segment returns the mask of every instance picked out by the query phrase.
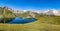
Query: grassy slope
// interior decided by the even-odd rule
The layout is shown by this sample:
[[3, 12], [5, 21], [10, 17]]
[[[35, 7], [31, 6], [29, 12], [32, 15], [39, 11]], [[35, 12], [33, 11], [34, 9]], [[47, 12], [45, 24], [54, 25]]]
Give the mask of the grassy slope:
[[2, 18], [14, 18], [16, 16], [14, 15], [13, 14], [9, 9], [8, 11], [7, 7], [0, 7], [0, 15], [2, 15]]
[[[60, 22], [60, 17], [56, 17], [58, 16], [54, 17], [49, 16], [47, 17], [48, 16], [41, 17], [37, 16], [37, 20], [38, 19], [36, 22], [32, 22], [27, 24], [0, 24], [0, 31], [60, 31], [60, 24], [59, 26]], [[15, 17], [10, 11], [6, 10], [5, 9], [5, 14], [3, 14], [4, 18], [10, 18]], [[29, 15], [27, 14], [23, 14], [23, 16], [21, 15], [19, 16], [23, 17], [24, 16], [25, 17]], [[2, 12], [0, 13], [3, 13], [3, 10], [1, 8]], [[8, 16], [7, 17], [7, 15], [8, 15]]]
[[[45, 17], [39, 17], [39, 18], [37, 18], [38, 20], [36, 22], [27, 23], [27, 24], [0, 24], [0, 30], [2, 30], [2, 31], [60, 31], [60, 25], [59, 24], [55, 24], [53, 23], [51, 24], [51, 23], [48, 23], [50, 20], [51, 22], [57, 21], [60, 17], [47, 17], [45, 16]], [[57, 20], [56, 18], [58, 18]], [[52, 21], [51, 21], [52, 20]], [[44, 22], [43, 22], [44, 21]]]

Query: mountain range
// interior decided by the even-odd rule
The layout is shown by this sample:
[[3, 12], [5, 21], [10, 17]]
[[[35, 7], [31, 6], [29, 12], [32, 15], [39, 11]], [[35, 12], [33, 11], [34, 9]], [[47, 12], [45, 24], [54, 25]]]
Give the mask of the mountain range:
[[[0, 15], [2, 15], [3, 18], [8, 18], [12, 17], [10, 18], [17, 17], [37, 17], [45, 15], [49, 15], [60, 16], [60, 11], [58, 10], [53, 9], [45, 10], [14, 10], [10, 8], [6, 7], [0, 7]], [[2, 16], [0, 16], [0, 17], [1, 17]]]
[[23, 11], [18, 10], [14, 10], [13, 13], [19, 13], [24, 14], [22, 13], [30, 12], [30, 14], [37, 13], [38, 14], [42, 14], [51, 15], [60, 16], [60, 11], [59, 10], [51, 9], [49, 10], [39, 10], [41, 11], [37, 10], [21, 10]]

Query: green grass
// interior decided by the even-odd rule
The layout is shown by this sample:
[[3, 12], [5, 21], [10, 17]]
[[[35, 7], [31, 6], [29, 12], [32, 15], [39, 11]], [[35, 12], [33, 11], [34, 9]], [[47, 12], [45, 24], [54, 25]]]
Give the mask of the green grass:
[[0, 26], [0, 30], [7, 31], [60, 31], [60, 25], [47, 24], [43, 23], [40, 24], [36, 23], [38, 24], [34, 23], [31, 23], [27, 24], [23, 24], [25, 25], [19, 24], [1, 24]]
[[59, 23], [60, 19], [60, 16], [50, 17], [52, 16], [46, 16], [42, 17], [38, 17], [35, 19], [39, 19], [37, 21], [29, 23], [23, 24], [0, 24], [0, 31], [60, 31], [60, 21]]
[[[60, 16], [55, 16], [51, 15], [53, 16], [40, 15], [36, 13], [34, 13], [36, 16], [37, 21], [25, 24], [4, 24], [0, 23], [0, 31], [60, 31]], [[7, 7], [0, 7], [0, 15], [2, 15], [1, 19], [2, 18], [12, 18], [19, 17], [26, 18], [27, 16], [31, 17], [33, 16], [30, 16], [29, 11], [26, 13], [19, 15], [21, 14], [16, 14], [16, 15], [7, 9], [5, 8]]]
[[60, 16], [46, 16], [42, 17], [39, 17], [37, 18], [40, 23], [43, 23], [54, 24], [60, 25]]

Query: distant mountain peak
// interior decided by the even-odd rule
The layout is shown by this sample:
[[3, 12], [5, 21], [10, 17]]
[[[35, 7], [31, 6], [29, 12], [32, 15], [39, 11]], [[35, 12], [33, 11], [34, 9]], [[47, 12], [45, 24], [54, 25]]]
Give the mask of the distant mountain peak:
[[[22, 15], [24, 13], [30, 12], [28, 13], [34, 14], [35, 13], [39, 14], [43, 13], [41, 14], [52, 15], [60, 15], [60, 11], [55, 9], [50, 9], [46, 10], [39, 10], [41, 11], [37, 10], [27, 10], [17, 11], [21, 13], [22, 11]], [[16, 12], [15, 11], [15, 13], [16, 13]]]
[[47, 12], [58, 13], [58, 11], [54, 9], [52, 9]]

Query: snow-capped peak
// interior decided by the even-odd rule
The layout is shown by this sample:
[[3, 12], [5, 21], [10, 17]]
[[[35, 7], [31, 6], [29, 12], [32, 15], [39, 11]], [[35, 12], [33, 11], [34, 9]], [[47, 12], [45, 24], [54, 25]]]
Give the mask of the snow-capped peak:
[[49, 15], [60, 15], [60, 11], [55, 9], [50, 9], [46, 10], [28, 10], [16, 11], [18, 12], [22, 12], [23, 13], [28, 12], [28, 11], [32, 13], [36, 13], [41, 14], [41, 13]]
[[55, 13], [58, 13], [58, 11], [54, 9], [52, 9], [47, 12]]

